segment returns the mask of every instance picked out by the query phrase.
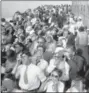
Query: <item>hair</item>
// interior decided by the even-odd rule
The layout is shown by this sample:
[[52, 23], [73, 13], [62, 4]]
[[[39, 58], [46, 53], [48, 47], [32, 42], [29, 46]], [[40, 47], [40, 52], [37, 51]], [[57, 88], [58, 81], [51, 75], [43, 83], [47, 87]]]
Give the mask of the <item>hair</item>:
[[52, 71], [54, 72], [55, 70], [57, 72], [59, 77], [63, 76], [62, 75], [62, 71], [56, 68]]
[[4, 77], [10, 79], [13, 81], [15, 81], [16, 80], [14, 75], [12, 74], [8, 74]]
[[24, 54], [30, 57], [31, 55], [31, 54], [28, 50], [24, 50], [26, 51], [23, 51], [23, 55]]
[[18, 42], [15, 44], [18, 45], [23, 48], [22, 51], [24, 51], [25, 47], [22, 43]]
[[82, 25], [79, 29], [80, 32], [83, 32], [85, 29]]
[[82, 54], [82, 50], [81, 49], [77, 49], [76, 52], [77, 55], [81, 56]]
[[7, 49], [6, 55], [8, 60], [12, 61], [16, 60], [16, 52], [10, 49], [8, 51]]
[[41, 36], [40, 37], [39, 35], [38, 40], [41, 39], [45, 42], [46, 42], [45, 38]]
[[1, 22], [5, 22], [6, 21], [5, 18], [1, 18]]
[[25, 35], [25, 31], [24, 26], [20, 26], [20, 28], [17, 28], [23, 30], [23, 34]]

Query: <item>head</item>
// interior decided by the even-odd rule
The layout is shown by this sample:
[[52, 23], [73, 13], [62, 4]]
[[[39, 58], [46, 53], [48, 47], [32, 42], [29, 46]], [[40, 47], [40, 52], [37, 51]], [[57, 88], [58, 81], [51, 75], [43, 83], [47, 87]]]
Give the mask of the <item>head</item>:
[[51, 74], [51, 78], [54, 80], [58, 80], [61, 76], [62, 75], [62, 71], [57, 69], [54, 69]]
[[78, 21], [82, 21], [82, 17], [80, 15], [78, 18]]
[[39, 37], [38, 40], [38, 44], [39, 46], [43, 46], [45, 42], [45, 39], [43, 37]]
[[75, 52], [75, 48], [73, 47], [68, 47], [66, 50], [65, 54], [64, 54], [67, 58], [71, 59], [70, 58], [74, 56]]
[[20, 36], [25, 34], [25, 31], [23, 26], [22, 26], [18, 28], [17, 35]]
[[61, 38], [60, 40], [60, 36], [58, 39], [57, 46], [59, 47], [63, 47], [63, 43]]
[[6, 92], [12, 92], [15, 87], [16, 89], [16, 85], [15, 78], [13, 77], [14, 76], [10, 74], [5, 77], [7, 78], [4, 78], [4, 80], [2, 82], [3, 91]]
[[16, 52], [10, 49], [9, 51], [8, 49], [6, 53], [7, 59], [8, 60], [12, 62], [16, 61]]
[[52, 35], [56, 35], [56, 30], [58, 29], [54, 28], [51, 32]]
[[25, 47], [22, 43], [18, 42], [15, 44], [15, 50], [17, 54], [24, 51]]
[[30, 59], [31, 55], [27, 50], [23, 52], [25, 53], [22, 54], [22, 64], [27, 65], [29, 65], [31, 63]]
[[44, 48], [40, 46], [37, 47], [37, 52], [38, 50], [41, 54], [42, 53], [44, 52]]
[[50, 35], [46, 37], [46, 41], [49, 43], [53, 42], [53, 39], [51, 35]]
[[69, 30], [65, 30], [63, 33], [64, 38], [65, 37], [68, 37], [69, 32], [67, 31]]

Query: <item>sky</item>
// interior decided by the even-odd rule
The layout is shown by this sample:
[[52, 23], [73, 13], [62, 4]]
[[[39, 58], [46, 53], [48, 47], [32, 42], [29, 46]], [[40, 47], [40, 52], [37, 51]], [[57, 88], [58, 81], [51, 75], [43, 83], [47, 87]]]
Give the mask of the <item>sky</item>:
[[2, 1], [1, 6], [1, 11], [2, 9], [1, 14], [1, 16], [7, 18], [12, 17], [15, 12], [18, 11], [23, 12], [29, 8], [33, 9], [37, 7], [38, 6], [46, 4], [48, 5], [53, 4], [54, 5], [67, 4], [72, 4], [72, 1]]

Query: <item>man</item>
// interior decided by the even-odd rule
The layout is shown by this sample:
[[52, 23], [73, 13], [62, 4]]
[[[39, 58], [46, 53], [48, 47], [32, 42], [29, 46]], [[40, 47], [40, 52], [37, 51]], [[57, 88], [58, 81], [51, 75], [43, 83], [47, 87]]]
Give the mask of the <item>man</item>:
[[[46, 75], [46, 70], [48, 66], [48, 63], [45, 59], [44, 61], [43, 54], [39, 52], [41, 54], [39, 55], [38, 53], [37, 57], [36, 64]], [[38, 47], [39, 50], [37, 51], [43, 51], [43, 48], [42, 47]]]
[[11, 73], [16, 64], [17, 60], [16, 62], [16, 55], [15, 51], [11, 50], [8, 50], [6, 53], [7, 61], [6, 59], [6, 63], [5, 66], [6, 64], [5, 71], [7, 74]]
[[53, 54], [56, 48], [56, 44], [52, 37], [51, 36], [47, 36], [47, 42], [45, 43], [46, 47], [46, 49], [43, 55], [44, 59], [49, 62], [50, 60], [53, 56]]
[[81, 28], [79, 27], [83, 26], [83, 21], [81, 16], [79, 16], [78, 19], [76, 26], [77, 28]]
[[40, 46], [44, 47], [45, 39], [41, 37], [40, 36], [37, 40], [33, 41], [31, 46], [29, 50], [30, 50], [31, 54], [34, 55], [36, 50], [37, 50], [37, 47]]
[[18, 42], [14, 45], [17, 56], [17, 60], [21, 61], [21, 55], [22, 55], [25, 48], [25, 46], [21, 43]]
[[[64, 81], [68, 81], [69, 79], [70, 66], [69, 65], [67, 62], [65, 57], [61, 59], [59, 64], [58, 64], [57, 68], [62, 71], [63, 74], [62, 75], [60, 78], [60, 80]], [[61, 54], [61, 51], [60, 52]]]
[[48, 81], [45, 86], [44, 89], [46, 92], [64, 92], [64, 90], [65, 86], [63, 82], [59, 80], [62, 74], [62, 72], [57, 70], [58, 69], [54, 69], [51, 74], [48, 78], [47, 81]]
[[79, 32], [77, 34], [76, 39], [75, 43], [76, 41], [76, 49], [81, 49], [82, 51], [82, 55], [85, 59], [87, 63], [88, 66], [89, 64], [89, 60], [88, 47], [88, 35], [84, 28], [84, 26], [82, 26], [79, 28]]
[[[17, 77], [15, 78], [19, 78], [19, 87], [23, 90], [28, 91], [26, 92], [36, 90], [37, 92], [37, 90], [40, 86], [40, 84], [46, 80], [46, 77], [40, 68], [33, 64], [29, 61], [29, 56], [30, 56], [28, 52], [26, 54], [25, 52], [22, 56], [22, 65], [17, 66], [17, 71], [14, 72], [16, 72], [15, 76]], [[19, 77], [20, 75], [20, 79]]]

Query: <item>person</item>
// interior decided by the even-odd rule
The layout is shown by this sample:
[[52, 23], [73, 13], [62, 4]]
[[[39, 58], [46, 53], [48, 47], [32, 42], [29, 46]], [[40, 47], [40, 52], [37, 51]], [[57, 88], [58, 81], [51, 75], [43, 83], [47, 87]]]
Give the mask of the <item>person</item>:
[[47, 80], [48, 81], [45, 86], [44, 89], [46, 92], [64, 92], [65, 85], [64, 84], [61, 80], [60, 82], [60, 78], [62, 74], [62, 72], [56, 69], [54, 69], [51, 74]]
[[[48, 62], [46, 60], [44, 60], [44, 58], [43, 58], [43, 52], [44, 50], [43, 50], [43, 47], [38, 47], [39, 54], [37, 55], [36, 64], [38, 67], [42, 69], [43, 72], [46, 74], [46, 70], [48, 66]], [[39, 55], [40, 54], [40, 55]]]
[[88, 35], [86, 31], [85, 31], [83, 26], [82, 25], [79, 29], [79, 32], [77, 33], [76, 42], [76, 49], [79, 49], [79, 47], [82, 51], [82, 55], [85, 59], [87, 63], [88, 66], [89, 64], [89, 60], [88, 47]]
[[89, 92], [89, 69], [87, 69], [87, 70], [84, 77], [85, 77], [85, 81], [84, 84], [85, 82], [85, 87]]
[[16, 52], [12, 50], [8, 50], [6, 53], [6, 57], [7, 59], [5, 63], [5, 72], [6, 74], [11, 73], [17, 62], [16, 57]]
[[23, 52], [26, 48], [25, 47], [22, 43], [18, 42], [13, 46], [14, 48], [14, 49], [16, 52], [17, 57], [15, 58], [20, 61], [21, 61], [21, 57], [23, 53]]
[[[70, 66], [66, 61], [66, 57], [62, 56], [64, 57], [60, 60], [60, 62], [57, 67], [58, 69], [62, 71], [62, 77], [61, 75], [60, 80], [64, 81], [68, 81], [70, 77], [69, 78]], [[61, 51], [60, 52], [61, 54]]]
[[80, 78], [76, 78], [76, 79], [72, 81], [71, 86], [66, 92], [84, 92], [84, 89], [83, 80], [80, 76]]
[[82, 26], [83, 26], [83, 21], [81, 16], [79, 16], [76, 24], [76, 27], [79, 28]]
[[15, 87], [16, 89], [16, 85], [15, 78], [12, 74], [9, 74], [3, 79], [2, 84], [2, 88], [1, 88], [3, 92], [12, 92], [14, 89]]
[[53, 56], [54, 50], [55, 52], [56, 45], [55, 40], [54, 42], [51, 36], [49, 36], [48, 36], [46, 44], [45, 42], [46, 49], [43, 55], [44, 59], [49, 62], [50, 60]]
[[[89, 53], [88, 36], [87, 32], [87, 28], [84, 26], [83, 21], [81, 17], [78, 18], [72, 13], [70, 5], [65, 5], [61, 4], [63, 5], [55, 5], [57, 6], [51, 5], [45, 5], [39, 6], [33, 10], [29, 9], [22, 13], [19, 11], [15, 12], [14, 16], [13, 16], [12, 20], [5, 19], [1, 19], [1, 30], [2, 36], [1, 47], [2, 59], [1, 57], [2, 64], [1, 62], [2, 68], [1, 67], [2, 74], [1, 72], [2, 88], [1, 92], [31, 92], [29, 93], [36, 92], [82, 92], [89, 91], [88, 85], [88, 73], [89, 57], [88, 59]], [[6, 87], [4, 91], [4, 86]]]
[[26, 92], [30, 91], [28, 92], [32, 91], [36, 91], [40, 86], [40, 84], [46, 80], [46, 77], [40, 68], [33, 64], [29, 61], [29, 56], [30, 56], [28, 52], [25, 52], [22, 56], [22, 64], [18, 66], [17, 65], [17, 69], [18, 70], [14, 71], [16, 79], [17, 78], [19, 78], [19, 87], [23, 90], [28, 91]]

